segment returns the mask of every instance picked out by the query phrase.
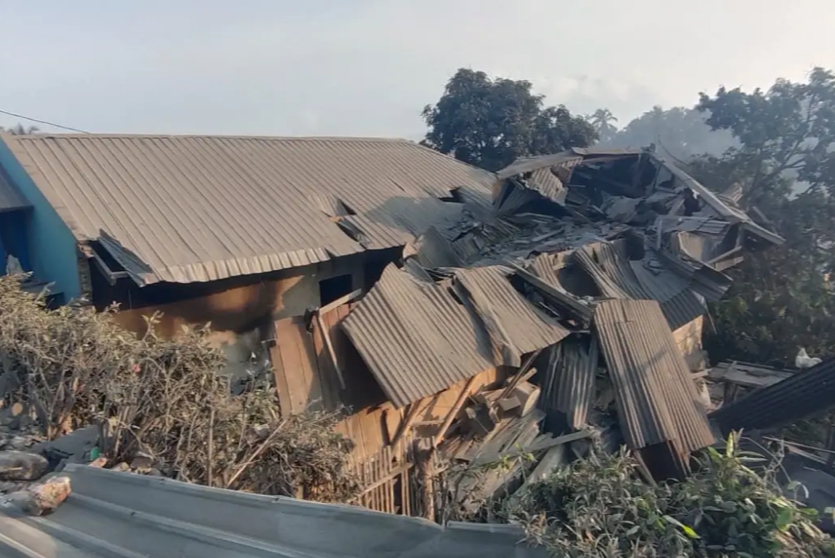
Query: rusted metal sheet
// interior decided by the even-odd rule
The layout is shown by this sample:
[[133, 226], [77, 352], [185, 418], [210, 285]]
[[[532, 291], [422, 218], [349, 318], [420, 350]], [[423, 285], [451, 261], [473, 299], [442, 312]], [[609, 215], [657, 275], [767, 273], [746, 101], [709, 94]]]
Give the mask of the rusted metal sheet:
[[829, 359], [810, 369], [797, 372], [789, 377], [770, 386], [755, 390], [730, 404], [719, 408], [710, 415], [711, 419], [715, 420], [724, 434], [734, 430], [749, 429], [765, 429], [787, 424], [821, 413], [831, 408], [835, 399], [835, 359]]
[[669, 444], [681, 458], [671, 459], [673, 463], [686, 462], [687, 455], [714, 442], [705, 412], [685, 361], [679, 352], [672, 334], [656, 301], [642, 300], [609, 300], [600, 303], [595, 312], [594, 325], [615, 390], [621, 429], [629, 447], [636, 450], [656, 446], [651, 452], [661, 451], [659, 445]]
[[491, 347], [485, 333], [478, 323], [444, 286], [417, 280], [410, 274], [399, 270], [393, 265], [389, 265], [375, 285], [343, 322], [342, 327], [391, 401], [399, 407], [436, 393], [493, 366]]
[[0, 168], [0, 213], [9, 211], [24, 209], [32, 206], [22, 194], [11, 182]]
[[[440, 201], [461, 184], [487, 192], [496, 176], [405, 140], [346, 138], [342, 139], [184, 136], [46, 135], [10, 137], [3, 139], [42, 192], [80, 241], [98, 240], [140, 285], [163, 281], [184, 283], [206, 281], [299, 267], [362, 251], [364, 247], [347, 236], [325, 213], [335, 212], [335, 200], [353, 212], [379, 222], [392, 222], [414, 234], [420, 228], [454, 216], [461, 207]], [[311, 201], [310, 192], [320, 197]]]

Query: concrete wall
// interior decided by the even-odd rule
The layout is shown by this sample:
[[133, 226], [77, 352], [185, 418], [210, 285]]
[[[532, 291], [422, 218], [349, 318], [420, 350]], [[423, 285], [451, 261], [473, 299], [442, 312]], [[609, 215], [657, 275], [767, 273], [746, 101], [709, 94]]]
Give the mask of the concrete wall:
[[26, 232], [28, 240], [30, 260], [34, 274], [37, 279], [55, 283], [52, 292], [62, 292], [64, 303], [76, 298], [82, 294], [79, 278], [77, 257], [78, 253], [76, 239], [71, 231], [34, 183], [24, 168], [12, 153], [4, 141], [0, 137], [0, 164], [10, 180], [15, 185], [31, 204], [33, 208], [29, 216]]

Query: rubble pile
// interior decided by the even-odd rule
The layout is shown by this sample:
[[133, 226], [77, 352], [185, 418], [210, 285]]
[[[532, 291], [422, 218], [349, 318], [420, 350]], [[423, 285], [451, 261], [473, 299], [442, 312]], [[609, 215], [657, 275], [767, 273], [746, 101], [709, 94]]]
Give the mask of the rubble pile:
[[[435, 516], [466, 519], [490, 509], [489, 501], [520, 497], [525, 486], [560, 466], [588, 456], [592, 446], [610, 454], [623, 445], [635, 452], [646, 480], [685, 479], [691, 472], [691, 454], [717, 442], [707, 414], [711, 407], [706, 378], [707, 359], [701, 348], [701, 326], [708, 302], [718, 301], [732, 284], [723, 271], [740, 262], [745, 253], [783, 240], [739, 209], [732, 200], [713, 193], [648, 149], [610, 152], [576, 149], [564, 153], [520, 160], [499, 173], [491, 205], [465, 204], [466, 220], [452, 231], [431, 229], [405, 250], [402, 269], [391, 265], [342, 325], [390, 399], [398, 405], [416, 404], [436, 391], [435, 378], [446, 378], [446, 386], [494, 365], [507, 373], [505, 384], [465, 396], [434, 436], [436, 467], [444, 479], [437, 486]], [[385, 319], [391, 331], [383, 333], [374, 324]]]

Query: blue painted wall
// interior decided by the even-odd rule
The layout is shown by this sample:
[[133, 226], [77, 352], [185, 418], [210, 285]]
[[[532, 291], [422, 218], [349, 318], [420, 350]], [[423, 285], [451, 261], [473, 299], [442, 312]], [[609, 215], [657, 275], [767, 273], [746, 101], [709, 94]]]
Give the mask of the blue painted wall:
[[54, 283], [53, 292], [62, 293], [64, 302], [80, 297], [81, 293], [77, 256], [77, 243], [73, 234], [35, 184], [3, 140], [0, 137], [0, 164], [12, 182], [33, 206], [33, 210], [30, 212], [26, 231], [29, 245], [29, 257], [35, 278]]

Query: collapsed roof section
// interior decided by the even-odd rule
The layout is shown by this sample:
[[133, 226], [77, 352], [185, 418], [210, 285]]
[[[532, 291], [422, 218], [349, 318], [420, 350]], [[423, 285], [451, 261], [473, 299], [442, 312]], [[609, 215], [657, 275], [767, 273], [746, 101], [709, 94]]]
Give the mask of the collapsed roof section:
[[705, 410], [672, 332], [705, 314], [707, 303], [720, 300], [732, 283], [722, 271], [739, 262], [744, 251], [764, 243], [780, 243], [780, 237], [757, 224], [729, 200], [712, 193], [649, 150], [602, 151], [575, 148], [564, 153], [520, 160], [498, 173], [492, 204], [459, 191], [464, 207], [462, 221], [453, 229], [430, 229], [405, 249], [403, 270], [390, 265], [379, 282], [342, 323], [345, 330], [390, 399], [398, 406], [417, 401], [490, 367], [526, 368], [536, 359], [546, 420], [561, 431], [576, 431], [601, 418], [592, 394], [602, 385], [612, 385], [620, 429], [628, 446], [642, 454], [655, 477], [686, 475], [690, 452], [714, 443]]

